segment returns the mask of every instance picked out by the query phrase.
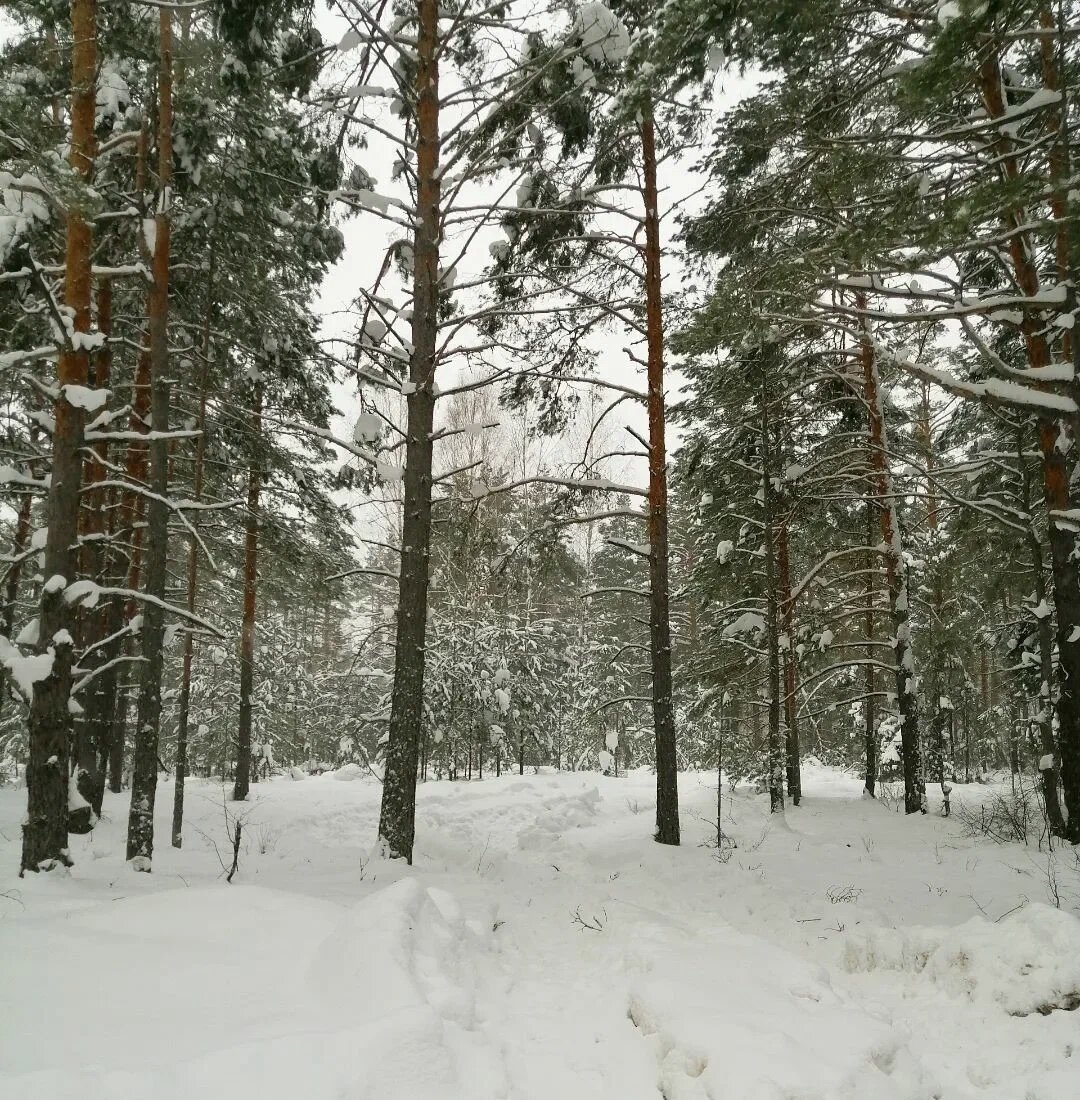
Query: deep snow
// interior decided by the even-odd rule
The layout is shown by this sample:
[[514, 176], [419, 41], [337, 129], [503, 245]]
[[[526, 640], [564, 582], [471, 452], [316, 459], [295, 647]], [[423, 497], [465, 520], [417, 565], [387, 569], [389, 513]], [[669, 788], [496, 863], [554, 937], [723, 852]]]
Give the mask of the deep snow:
[[[1080, 919], [1080, 876], [1068, 851], [1055, 859], [1062, 910], [1048, 906], [1047, 857], [1036, 850], [960, 838], [955, 819], [906, 818], [859, 796], [859, 782], [827, 768], [807, 768], [804, 806], [770, 819], [765, 798], [743, 790], [726, 802], [724, 829], [739, 847], [715, 850], [715, 778], [681, 776], [684, 845], [675, 851], [652, 843], [653, 779], [646, 771], [617, 779], [580, 772], [422, 785], [419, 793], [418, 862], [411, 868], [370, 859], [380, 792], [373, 779], [322, 777], [257, 784], [247, 805], [224, 805], [221, 787], [192, 780], [184, 851], [167, 847], [171, 784], [160, 789], [154, 875], [137, 875], [122, 862], [126, 798], [107, 802], [107, 818], [91, 837], [73, 837], [74, 870], [19, 880], [15, 874], [25, 792], [0, 788], [0, 1097], [94, 1100], [657, 1100], [877, 1100], [1075, 1100], [1080, 1094], [1080, 1012], [1037, 1010], [1080, 989]], [[226, 886], [214, 847], [226, 858], [226, 811], [245, 816], [240, 873]]]

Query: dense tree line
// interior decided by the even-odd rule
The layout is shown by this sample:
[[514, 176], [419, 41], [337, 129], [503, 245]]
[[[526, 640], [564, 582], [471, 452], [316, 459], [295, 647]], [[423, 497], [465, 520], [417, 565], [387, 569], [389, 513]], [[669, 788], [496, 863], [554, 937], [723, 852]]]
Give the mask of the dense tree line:
[[[1080, 605], [1073, 482], [1078, 413], [1072, 103], [1077, 61], [1072, 4], [710, 2], [531, 4], [333, 2], [340, 41], [324, 42], [310, 4], [227, 1], [191, 6], [17, 2], [0, 61], [0, 359], [5, 387], [2, 759], [28, 784], [23, 869], [66, 862], [68, 832], [91, 830], [109, 790], [131, 784], [128, 859], [149, 871], [159, 773], [173, 775], [173, 844], [182, 844], [185, 776], [222, 776], [244, 800], [251, 782], [284, 769], [362, 765], [384, 785], [379, 836], [387, 855], [413, 859], [416, 782], [536, 767], [656, 767], [656, 840], [679, 843], [677, 768], [701, 767], [762, 783], [774, 812], [799, 803], [804, 754], [862, 768], [870, 796], [883, 773], [901, 778], [906, 812], [927, 812], [929, 785], [947, 813], [951, 785], [998, 766], [1037, 772], [1050, 829], [1080, 840]], [[321, 329], [316, 295], [342, 251], [346, 218], [372, 242], [345, 332]], [[717, 82], [755, 74], [731, 108], [716, 107]], [[343, 383], [355, 392], [349, 429], [334, 404]]]

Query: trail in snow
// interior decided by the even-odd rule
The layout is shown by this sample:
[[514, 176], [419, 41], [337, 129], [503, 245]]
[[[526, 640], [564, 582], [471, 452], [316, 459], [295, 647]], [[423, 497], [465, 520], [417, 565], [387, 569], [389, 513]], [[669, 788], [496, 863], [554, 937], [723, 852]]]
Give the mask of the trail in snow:
[[[762, 798], [743, 792], [728, 801], [723, 828], [739, 844], [721, 859], [705, 842], [715, 834], [715, 787], [706, 776], [682, 776], [685, 844], [677, 850], [652, 844], [652, 778], [646, 772], [618, 780], [582, 773], [425, 785], [420, 792], [417, 866], [410, 868], [368, 860], [380, 793], [371, 781], [339, 782], [332, 777], [257, 785], [246, 814], [240, 877], [232, 887], [220, 880], [213, 845], [224, 848], [225, 820], [220, 788], [194, 781], [185, 850], [158, 849], [153, 876], [136, 875], [123, 865], [123, 802], [92, 836], [75, 839], [77, 864], [71, 876], [14, 877], [23, 792], [0, 790], [0, 1094], [40, 1100], [218, 1100], [703, 1100], [969, 1100], [1075, 1100], [1080, 1072], [1080, 1012], [1030, 1012], [1080, 984], [1080, 919], [1046, 906], [1046, 861], [1037, 852], [963, 840], [950, 820], [904, 818], [859, 797], [857, 782], [827, 769], [809, 768], [804, 805], [777, 821]], [[1074, 897], [1064, 858], [1058, 865], [1067, 904], [1080, 905], [1080, 875]], [[158, 835], [168, 836], [166, 798]]]

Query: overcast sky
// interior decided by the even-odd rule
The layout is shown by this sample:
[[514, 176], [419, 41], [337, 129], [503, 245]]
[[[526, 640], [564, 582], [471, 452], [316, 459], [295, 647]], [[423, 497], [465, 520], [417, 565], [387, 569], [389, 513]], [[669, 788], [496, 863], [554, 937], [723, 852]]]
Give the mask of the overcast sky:
[[[346, 243], [341, 260], [329, 271], [315, 307], [320, 317], [324, 336], [351, 336], [356, 329], [350, 306], [361, 287], [372, 288], [389, 244], [403, 235], [401, 230], [374, 216], [366, 214], [337, 221]], [[630, 362], [623, 350], [628, 341], [622, 333], [610, 332], [596, 348], [600, 356], [600, 376], [614, 382], [645, 388], [640, 369]], [[535, 445], [533, 459], [542, 457], [547, 464], [577, 460], [585, 432], [578, 427], [565, 441], [549, 441]], [[335, 386], [334, 399], [342, 415], [334, 426], [337, 433], [349, 437], [360, 407], [355, 382], [347, 381]], [[665, 169], [663, 183], [666, 187], [668, 204], [696, 191], [702, 182], [689, 171], [689, 157], [686, 166]], [[627, 423], [642, 434], [645, 430], [644, 410], [633, 403], [624, 403], [611, 418], [611, 429], [621, 440], [611, 439], [612, 444], [624, 446], [631, 441], [621, 427]], [[364, 155], [364, 168], [378, 179], [381, 188], [389, 191], [392, 157], [389, 146], [374, 144]], [[317, 24], [326, 42], [337, 43], [349, 28], [345, 21], [319, 4], [317, 11]], [[739, 77], [724, 76], [716, 100], [718, 109], [737, 101], [752, 84]], [[604, 471], [614, 479], [644, 482], [646, 474], [644, 461], [629, 461]], [[669, 294], [680, 285], [680, 272], [670, 260], [665, 266], [665, 292]], [[12, 22], [0, 11], [0, 42], [12, 32]], [[487, 259], [486, 239], [472, 252], [474, 266]], [[669, 370], [668, 394], [677, 393], [680, 381], [676, 372]], [[439, 380], [443, 388], [453, 383], [453, 378]], [[666, 235], [674, 230], [670, 219], [665, 225]], [[385, 103], [373, 109], [386, 111]], [[677, 444], [677, 436], [671, 436], [671, 444]], [[520, 421], [514, 430], [520, 435]]]
[[[345, 239], [345, 252], [324, 282], [318, 305], [325, 335], [351, 335], [356, 325], [348, 310], [360, 287], [373, 286], [387, 248], [402, 232], [375, 216], [365, 215], [338, 222]], [[598, 346], [601, 378], [644, 389], [643, 373], [623, 353], [628, 339], [619, 332], [610, 332]], [[702, 180], [689, 170], [690, 156], [684, 166], [666, 167], [663, 181], [668, 205], [700, 189]], [[392, 161], [391, 149], [374, 144], [363, 153], [363, 168], [378, 180], [379, 190], [388, 192]], [[334, 396], [343, 415], [338, 427], [341, 432], [349, 431], [360, 409], [354, 382], [339, 385]], [[715, 103], [719, 110], [741, 98], [752, 85], [752, 81], [723, 73]], [[644, 409], [627, 402], [612, 417], [613, 425], [623, 437], [623, 445], [631, 442], [620, 425], [628, 424], [643, 434], [646, 426]], [[334, 13], [320, 11], [318, 25], [326, 42], [337, 43], [347, 31], [349, 26]], [[607, 470], [608, 476], [644, 483], [646, 472], [644, 461]], [[550, 444], [544, 448], [545, 459], [577, 460], [571, 439], [562, 446]], [[681, 273], [672, 262], [665, 269], [665, 293], [670, 293], [680, 285]], [[474, 265], [485, 261], [488, 255], [484, 238], [472, 253]], [[675, 371], [669, 371], [668, 394], [677, 393], [681, 380]], [[385, 109], [377, 101], [365, 100], [376, 114]], [[674, 232], [673, 222], [665, 222], [665, 234]], [[584, 432], [571, 433], [580, 445]], [[440, 378], [443, 389], [453, 381]], [[677, 444], [677, 434], [671, 437], [671, 444]]]

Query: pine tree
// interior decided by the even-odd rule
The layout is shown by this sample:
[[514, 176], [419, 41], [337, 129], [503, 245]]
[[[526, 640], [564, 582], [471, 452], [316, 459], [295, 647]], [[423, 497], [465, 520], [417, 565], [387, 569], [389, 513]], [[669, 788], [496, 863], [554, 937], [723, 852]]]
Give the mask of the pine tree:
[[[45, 675], [35, 675], [29, 722], [28, 801], [27, 820], [23, 830], [22, 871], [37, 871], [68, 863], [67, 836], [69, 751], [71, 731], [70, 696], [74, 621], [64, 590], [74, 577], [72, 547], [76, 541], [83, 427], [83, 394], [87, 381], [89, 353], [97, 341], [91, 334], [91, 225], [82, 206], [88, 196], [75, 191], [66, 210], [65, 305], [70, 311], [70, 322], [63, 326], [57, 374], [58, 389], [53, 414], [51, 477], [47, 511], [48, 533], [45, 545], [45, 574], [38, 625], [38, 650]], [[90, 183], [96, 151], [95, 120], [97, 52], [97, 13], [95, 0], [73, 0], [71, 7], [72, 59], [71, 63], [70, 164], [80, 184]]]

